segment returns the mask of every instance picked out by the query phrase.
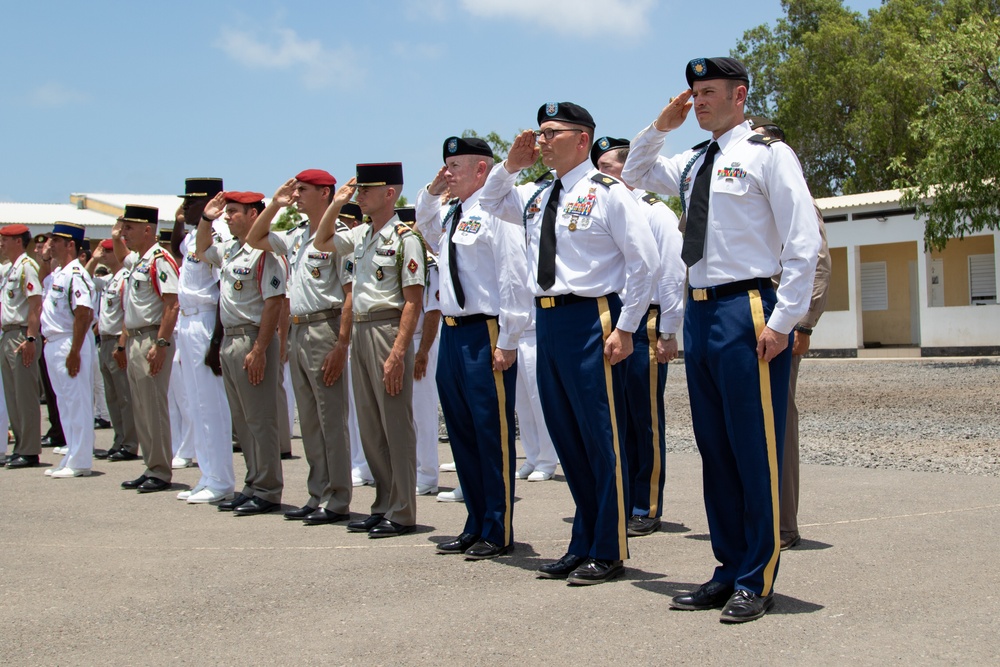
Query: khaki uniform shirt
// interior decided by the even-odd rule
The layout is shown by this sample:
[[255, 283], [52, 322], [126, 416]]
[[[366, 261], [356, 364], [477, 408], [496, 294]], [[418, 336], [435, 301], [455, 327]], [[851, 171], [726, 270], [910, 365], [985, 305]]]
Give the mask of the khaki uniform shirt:
[[405, 302], [402, 287], [417, 285], [425, 286], [425, 251], [421, 239], [394, 216], [374, 234], [370, 223], [353, 228], [354, 250], [353, 260], [347, 264], [353, 280], [353, 311], [361, 314], [390, 309], [402, 309]]
[[343, 272], [344, 264], [343, 258], [350, 258], [354, 248], [351, 239], [341, 231], [334, 236], [335, 252], [320, 252], [313, 247], [314, 238], [307, 219], [294, 229], [283, 232], [271, 232], [267, 238], [276, 255], [286, 257], [290, 266], [290, 276], [288, 284], [288, 293], [290, 301], [290, 315], [301, 316], [342, 307], [345, 299], [343, 284], [350, 281], [350, 276]]
[[94, 308], [94, 286], [89, 275], [83, 268], [79, 261], [74, 259], [55, 276], [48, 294], [44, 300], [41, 315], [41, 332], [44, 337], [49, 338], [59, 335], [72, 335], [75, 321], [74, 310], [78, 307]]
[[226, 244], [213, 243], [203, 254], [208, 261], [221, 267], [220, 290], [220, 313], [223, 326], [227, 328], [251, 325], [256, 326], [260, 325], [266, 299], [286, 294], [287, 266], [284, 260], [272, 253], [252, 248], [245, 244], [241, 245], [237, 238]]
[[20, 256], [14, 263], [6, 265], [7, 269], [0, 280], [0, 288], [3, 292], [0, 296], [0, 321], [4, 325], [27, 325], [29, 310], [28, 297], [42, 295], [42, 284], [39, 278], [37, 263], [25, 253]]
[[112, 276], [94, 278], [94, 284], [101, 291], [100, 304], [98, 314], [98, 331], [101, 336], [117, 335], [121, 333], [124, 323], [124, 309], [122, 301], [124, 285], [128, 272], [123, 266]]
[[129, 259], [130, 272], [125, 280], [124, 302], [125, 312], [125, 326], [129, 329], [158, 325], [162, 320], [164, 309], [162, 294], [176, 294], [178, 290], [179, 269], [174, 259], [156, 243], [139, 259], [134, 252]]

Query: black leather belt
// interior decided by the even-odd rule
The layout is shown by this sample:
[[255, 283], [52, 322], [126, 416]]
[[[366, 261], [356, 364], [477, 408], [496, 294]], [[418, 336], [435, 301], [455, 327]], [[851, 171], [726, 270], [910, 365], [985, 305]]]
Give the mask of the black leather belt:
[[564, 294], [566, 295], [547, 296], [535, 298], [535, 303], [537, 307], [547, 309], [587, 301], [593, 300], [595, 297], [586, 297], [573, 294]]
[[452, 327], [456, 327], [469, 325], [497, 319], [497, 316], [485, 314], [472, 314], [474, 315], [460, 316], [456, 317], [450, 316], [444, 316], [443, 319], [446, 325]]
[[773, 281], [769, 278], [757, 278], [755, 279], [744, 280], [706, 288], [689, 288], [689, 295], [692, 300], [697, 301], [703, 301], [714, 300], [754, 290], [774, 290]]

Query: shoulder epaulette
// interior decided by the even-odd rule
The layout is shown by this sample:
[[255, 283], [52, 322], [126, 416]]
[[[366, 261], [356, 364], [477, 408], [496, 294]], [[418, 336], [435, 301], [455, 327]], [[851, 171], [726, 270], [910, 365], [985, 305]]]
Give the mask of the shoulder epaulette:
[[654, 205], [659, 203], [663, 203], [661, 199], [656, 195], [652, 193], [648, 193], [640, 199], [650, 205]]
[[397, 223], [395, 226], [395, 230], [398, 236], [402, 237], [409, 233], [413, 233], [412, 229], [406, 225], [402, 223]]
[[534, 183], [539, 184], [545, 181], [553, 181], [554, 177], [553, 172], [550, 170], [544, 173], [540, 176], [534, 180]]
[[598, 183], [610, 188], [612, 186], [620, 182], [616, 179], [603, 173], [599, 173], [594, 175], [591, 179], [592, 182]]
[[437, 261], [435, 256], [429, 252], [425, 252], [425, 262], [428, 267], [437, 266]]
[[755, 133], [752, 133], [748, 139], [749, 143], [758, 144], [769, 146], [774, 143], [777, 143], [781, 141], [780, 139], [773, 137], [767, 137], [763, 135]]
[[295, 226], [300, 229], [308, 226], [309, 225], [309, 221], [308, 219], [304, 219]]
[[696, 145], [691, 148], [691, 150], [699, 150], [708, 146], [709, 143], [711, 143], [710, 139]]
[[459, 202], [461, 198], [457, 197], [453, 197], [455, 198], [452, 198], [447, 201], [447, 205], [452, 206]]
[[164, 253], [163, 249], [158, 247], [154, 251], [152, 255], [152, 259], [156, 260], [154, 259], [164, 256], [165, 253]]

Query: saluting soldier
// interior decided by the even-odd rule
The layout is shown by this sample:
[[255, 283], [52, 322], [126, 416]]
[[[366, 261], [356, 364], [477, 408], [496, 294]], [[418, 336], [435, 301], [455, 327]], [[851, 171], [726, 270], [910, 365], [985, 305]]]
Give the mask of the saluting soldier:
[[120, 338], [117, 352], [119, 365], [127, 368], [135, 408], [134, 413], [137, 431], [146, 469], [140, 477], [121, 483], [123, 489], [134, 489], [141, 493], [164, 491], [170, 488], [172, 476], [171, 433], [167, 398], [174, 352], [173, 335], [178, 313], [178, 267], [173, 258], [160, 247], [157, 241], [158, 208], [127, 204], [122, 219], [121, 239], [132, 253], [125, 259], [129, 272], [125, 288], [125, 330]]
[[[234, 424], [247, 468], [244, 489], [232, 499], [218, 504], [219, 511], [232, 511], [238, 516], [263, 514], [279, 509], [283, 487], [279, 439], [277, 395], [282, 368], [276, 331], [286, 292], [287, 269], [283, 260], [268, 252], [251, 248], [245, 241], [255, 219], [264, 209], [263, 194], [254, 192], [220, 192], [208, 204], [199, 222], [196, 240], [196, 251], [199, 258], [221, 267], [220, 312], [224, 333], [221, 355], [223, 375]], [[212, 223], [224, 213], [234, 239], [224, 243], [213, 234]]]
[[51, 249], [54, 263], [61, 268], [55, 275], [41, 312], [41, 331], [46, 340], [45, 353], [53, 387], [59, 404], [62, 427], [67, 441], [67, 452], [56, 467], [45, 471], [46, 475], [55, 478], [69, 478], [91, 475], [95, 437], [93, 412], [94, 398], [93, 377], [95, 348], [92, 334], [94, 286], [78, 258], [84, 239], [85, 227], [67, 222], [56, 222], [51, 233]]
[[[567, 579], [572, 584], [598, 584], [621, 574], [627, 554], [625, 503], [628, 499], [629, 476], [620, 438], [624, 435], [624, 360], [632, 353], [632, 336], [648, 306], [652, 281], [659, 267], [655, 242], [638, 204], [620, 182], [593, 169], [589, 160], [595, 126], [591, 113], [577, 104], [560, 102], [542, 105], [537, 114], [538, 132], [525, 131], [514, 140], [503, 167], [492, 170], [479, 199], [483, 209], [515, 225], [527, 225], [529, 277], [536, 304], [538, 356], [537, 376], [545, 418], [577, 507], [570, 545], [562, 559], [539, 568], [542, 577]], [[513, 187], [519, 171], [533, 165], [539, 154], [558, 177], [551, 182]]]
[[[487, 142], [476, 138], [448, 137], [443, 143], [443, 167], [417, 198], [418, 225], [430, 244], [440, 246], [441, 307], [444, 317], [437, 380], [445, 420], [468, 513], [463, 532], [453, 540], [437, 545], [439, 553], [460, 553], [470, 560], [490, 559], [509, 553], [513, 548], [514, 463], [516, 458], [514, 413], [517, 373], [516, 355], [519, 338], [528, 321], [527, 261], [521, 232], [481, 209], [480, 192], [496, 161]], [[455, 197], [446, 208], [440, 204], [445, 190]]]
[[[401, 163], [357, 164], [357, 175], [347, 185], [357, 189], [357, 203], [369, 221], [353, 229], [354, 257], [347, 260], [353, 281], [352, 373], [362, 445], [375, 482], [376, 492], [370, 516], [348, 523], [348, 531], [368, 533], [373, 539], [411, 533], [415, 527], [416, 447], [412, 405], [414, 355], [412, 340], [421, 307], [425, 282], [425, 249], [420, 237], [398, 221], [394, 206], [402, 190], [403, 174]], [[335, 199], [322, 220], [314, 245], [320, 251], [329, 252], [335, 249], [335, 223], [341, 204]]]
[[[295, 399], [298, 409], [303, 446], [309, 469], [307, 480], [308, 501], [301, 507], [285, 512], [286, 519], [301, 520], [308, 525], [328, 524], [348, 520], [352, 494], [350, 454], [347, 431], [347, 383], [343, 376], [348, 356], [351, 328], [351, 287], [349, 279], [343, 274], [344, 260], [352, 255], [354, 245], [342, 235], [337, 236], [338, 248], [332, 252], [317, 250], [313, 243], [320, 222], [335, 194], [336, 179], [324, 170], [308, 168], [283, 184], [250, 229], [247, 241], [250, 246], [286, 257], [292, 270], [288, 289], [291, 327], [288, 348]], [[286, 232], [271, 232], [271, 222], [281, 209], [292, 204], [307, 217], [295, 228]]]
[[[652, 289], [650, 306], [633, 335], [634, 352], [628, 359], [625, 392], [628, 425], [624, 440], [631, 480], [629, 506], [631, 513], [627, 528], [628, 537], [648, 535], [660, 529], [666, 465], [664, 392], [669, 362], [677, 356], [676, 334], [683, 316], [683, 291], [687, 271], [680, 257], [682, 242], [678, 218], [657, 195], [626, 185], [644, 211], [657, 246], [661, 267]], [[629, 140], [603, 136], [596, 141], [591, 153], [592, 163], [602, 172], [619, 179], [629, 148]]]
[[5, 400], [15, 441], [11, 456], [6, 461], [6, 466], [10, 469], [38, 466], [41, 448], [40, 410], [38, 385], [39, 381], [40, 319], [42, 304], [42, 286], [37, 263], [25, 252], [31, 240], [30, 230], [24, 225], [9, 225], [0, 229], [0, 251], [10, 263], [0, 283], [0, 319], [3, 334], [0, 340], [0, 367], [2, 374]]

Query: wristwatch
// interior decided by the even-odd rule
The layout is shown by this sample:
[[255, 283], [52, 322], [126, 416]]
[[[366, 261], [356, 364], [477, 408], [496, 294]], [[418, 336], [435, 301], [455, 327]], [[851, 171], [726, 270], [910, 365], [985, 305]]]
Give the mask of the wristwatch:
[[120, 345], [116, 345], [116, 350], [117, 352], [121, 352], [125, 351], [125, 347]]
[[157, 347], [169, 347], [171, 344], [171, 342], [164, 338], [158, 338], [155, 342]]
[[811, 336], [814, 330], [811, 328], [800, 325], [796, 325], [794, 328], [795, 331], [803, 334]]
[[661, 333], [659, 336], [660, 339], [664, 341], [668, 341], [668, 342], [676, 339], [676, 334], [674, 333], [664, 334], [666, 333]]
[[26, 339], [24, 339], [28, 342], [34, 343], [36, 341], [36, 337], [34, 336], [26, 336]]

